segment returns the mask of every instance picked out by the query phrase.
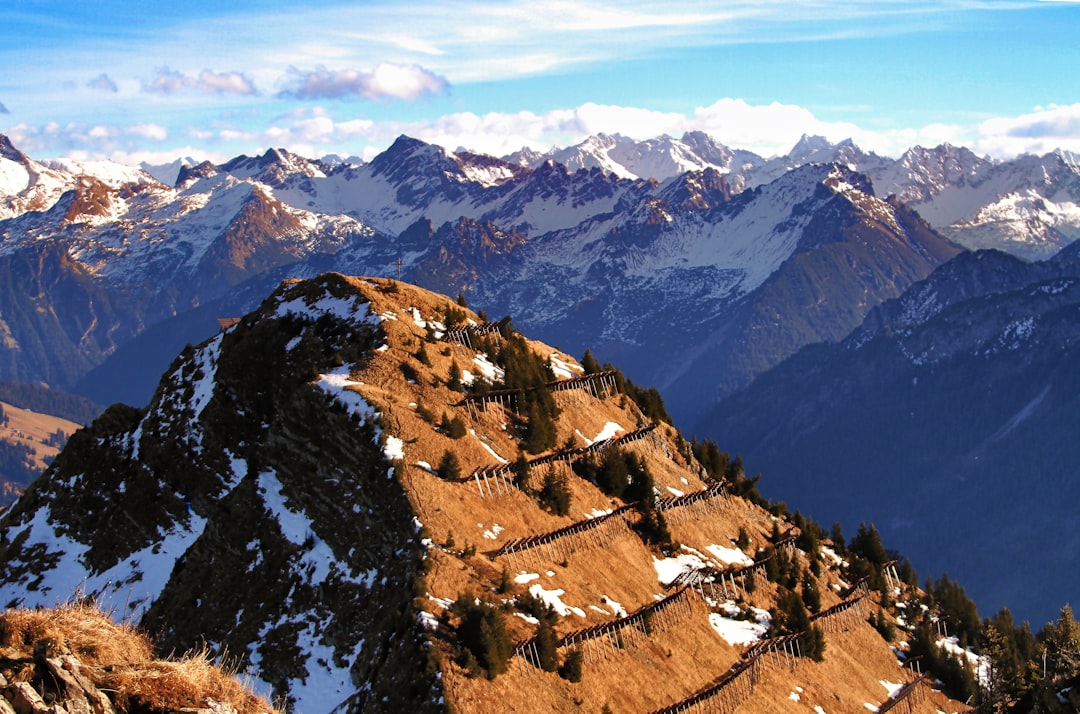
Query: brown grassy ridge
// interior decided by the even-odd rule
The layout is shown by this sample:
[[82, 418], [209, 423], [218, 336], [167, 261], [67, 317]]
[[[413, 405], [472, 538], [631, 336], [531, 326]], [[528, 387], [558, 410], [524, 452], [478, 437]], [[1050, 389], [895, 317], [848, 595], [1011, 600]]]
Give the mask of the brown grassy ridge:
[[[623, 505], [588, 482], [568, 473], [572, 502], [569, 516], [557, 516], [539, 507], [535, 499], [517, 491], [492, 498], [481, 498], [474, 483], [449, 483], [429, 471], [449, 449], [459, 457], [463, 473], [496, 462], [489, 449], [511, 462], [522, 452], [512, 415], [498, 408], [473, 415], [458, 405], [463, 395], [446, 387], [451, 364], [475, 373], [475, 349], [433, 340], [413, 318], [413, 308], [423, 320], [441, 320], [453, 301], [406, 284], [383, 280], [356, 280], [382, 321], [387, 346], [353, 375], [358, 391], [382, 413], [386, 430], [403, 441], [404, 457], [396, 472], [435, 545], [417, 605], [436, 617], [445, 616], [442, 604], [463, 594], [503, 607], [534, 584], [563, 591], [563, 601], [586, 613], [561, 617], [555, 627], [558, 635], [614, 618], [606, 602], [615, 600], [631, 611], [666, 594], [652, 562], [665, 554], [629, 533], [602, 549], [585, 549], [534, 570], [537, 579], [498, 591], [502, 570], [517, 574], [505, 558], [491, 555], [507, 540], [563, 527], [592, 513]], [[708, 607], [694, 598], [693, 613], [679, 627], [662, 632], [609, 660], [588, 664], [580, 684], [512, 662], [509, 671], [493, 680], [474, 676], [456, 663], [453, 635], [434, 635], [447, 702], [457, 712], [613, 711], [642, 713], [680, 700], [724, 673], [739, 657], [739, 648], [729, 645], [708, 625]], [[903, 682], [905, 676], [888, 644], [864, 622], [851, 632], [828, 635], [825, 662], [800, 661], [793, 670], [770, 671], [740, 712], [823, 712], [856, 714], [884, 701], [888, 693], [882, 682]], [[711, 543], [733, 548], [741, 529], [749, 536], [748, 554], [767, 543], [776, 516], [747, 500], [733, 495], [720, 513], [669, 524], [676, 542], [702, 553]], [[612, 420], [628, 431], [647, 421], [633, 402], [622, 395], [600, 400], [581, 391], [556, 394], [562, 413], [556, 422], [557, 444], [583, 445]], [[662, 424], [652, 438], [623, 447], [644, 459], [661, 493], [690, 492], [705, 487], [701, 473], [673, 428]], [[436, 421], [444, 414], [465, 418], [470, 433], [454, 440], [420, 416], [419, 405], [433, 413]], [[840, 573], [825, 567], [816, 581], [825, 608], [839, 602]], [[776, 604], [777, 586], [763, 582], [754, 593], [744, 593], [744, 603], [767, 609]], [[506, 624], [515, 643], [530, 638], [536, 628], [511, 614]], [[918, 711], [958, 711], [958, 705], [935, 692]], [[561, 362], [576, 364], [576, 360], [554, 347], [530, 340], [529, 345], [544, 358], [557, 353]], [[416, 358], [421, 346], [426, 353], [426, 365]], [[403, 365], [421, 377], [408, 380]], [[781, 518], [781, 531], [792, 525]], [[800, 556], [804, 573], [810, 564]], [[468, 319], [481, 319], [466, 309]]]
[[[104, 693], [115, 712], [165, 712], [216, 707], [220, 711], [234, 711], [240, 714], [280, 712], [211, 660], [206, 651], [189, 653], [179, 658], [155, 659], [151, 639], [129, 624], [117, 623], [92, 603], [75, 602], [47, 609], [11, 609], [0, 614], [0, 675], [8, 684], [2, 691], [9, 695], [19, 683], [28, 683], [45, 702], [59, 702], [70, 697], [82, 697], [94, 701]], [[76, 673], [80, 691], [72, 692], [71, 687], [57, 681], [57, 668]]]

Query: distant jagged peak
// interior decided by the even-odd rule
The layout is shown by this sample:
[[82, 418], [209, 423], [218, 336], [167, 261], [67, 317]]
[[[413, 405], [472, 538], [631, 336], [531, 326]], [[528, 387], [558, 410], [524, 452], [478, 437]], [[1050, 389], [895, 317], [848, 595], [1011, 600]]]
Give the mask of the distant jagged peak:
[[326, 168], [320, 161], [306, 158], [282, 148], [270, 148], [263, 155], [255, 157], [239, 156], [220, 166], [221, 169], [239, 178], [247, 178], [261, 181], [273, 185], [279, 185], [293, 176], [324, 177], [327, 173]]
[[523, 176], [527, 174], [529, 170], [527, 166], [488, 155], [474, 152], [460, 148], [454, 153], [465, 176], [471, 180], [487, 186], [498, 185]]
[[431, 156], [446, 157], [448, 152], [441, 147], [407, 135], [403, 134], [398, 136], [390, 146], [372, 160], [371, 165], [374, 166], [400, 160], [407, 157], [412, 157], [419, 153]]
[[144, 171], [152, 176], [164, 185], [176, 187], [180, 174], [183, 169], [189, 169], [199, 164], [197, 160], [189, 156], [184, 156], [163, 164], [152, 164], [145, 161], [140, 163], [140, 168]]
[[385, 176], [392, 179], [397, 178], [404, 181], [417, 176], [435, 176], [440, 174], [446, 177], [455, 177], [458, 181], [464, 178], [461, 169], [461, 163], [457, 156], [437, 144], [430, 144], [421, 140], [402, 134], [386, 150], [375, 157], [367, 166], [374, 176]]
[[331, 153], [320, 157], [319, 161], [331, 168], [335, 170], [339, 170], [343, 167], [358, 168], [368, 163], [362, 157], [355, 155], [344, 156], [336, 153]]
[[192, 167], [182, 166], [178, 171], [174, 185], [178, 188], [184, 188], [189, 186], [199, 180], [221, 174], [222, 172], [216, 165], [209, 161], [204, 161]]
[[542, 163], [553, 153], [558, 150], [558, 147], [554, 147], [543, 153], [524, 145], [520, 150], [504, 156], [501, 158], [506, 162], [529, 168], [534, 168]]
[[717, 167], [730, 168], [735, 153], [730, 148], [703, 131], [697, 130], [684, 132], [679, 140], [691, 149], [702, 159]]
[[157, 179], [140, 167], [135, 167], [108, 160], [90, 161], [67, 158], [58, 158], [41, 161], [42, 165], [54, 170], [81, 177], [90, 177], [114, 188], [129, 184], [160, 183]]
[[938, 162], [957, 161], [968, 163], [982, 162], [987, 160], [980, 158], [969, 149], [962, 146], [955, 146], [947, 141], [933, 147], [925, 147], [918, 145], [908, 148], [901, 157], [901, 161], [924, 160], [933, 160]]
[[1051, 152], [1062, 160], [1065, 165], [1075, 172], [1080, 173], [1080, 154], [1070, 151], [1058, 148]]
[[7, 135], [0, 133], [0, 157], [23, 164], [27, 163], [31, 160], [14, 145]]
[[817, 151], [830, 148], [833, 146], [826, 137], [819, 135], [812, 135], [804, 132], [788, 154], [793, 155], [802, 152]]

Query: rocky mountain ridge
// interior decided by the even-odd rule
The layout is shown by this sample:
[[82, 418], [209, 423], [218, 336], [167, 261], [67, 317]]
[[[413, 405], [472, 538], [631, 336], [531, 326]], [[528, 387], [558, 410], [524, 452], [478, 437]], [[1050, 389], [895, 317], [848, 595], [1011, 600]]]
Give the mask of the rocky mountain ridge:
[[687, 443], [663, 419], [663, 406], [617, 373], [527, 339], [446, 299], [396, 281], [328, 276], [287, 283], [238, 324], [175, 359], [146, 410], [115, 406], [74, 437], [51, 468], [0, 520], [0, 599], [8, 606], [52, 605], [76, 592], [157, 633], [157, 647], [180, 652], [202, 642], [216, 655], [227, 649], [246, 673], [293, 711], [534, 711], [538, 708], [633, 711], [739, 704], [747, 711], [857, 711], [923, 700], [950, 712], [961, 708], [903, 665], [874, 626], [888, 602], [910, 601], [908, 613], [921, 614], [919, 589], [899, 577], [898, 564], [863, 557], [873, 549], [856, 544], [842, 556], [824, 545], [821, 527], [765, 506], [737, 464], [707, 445]]

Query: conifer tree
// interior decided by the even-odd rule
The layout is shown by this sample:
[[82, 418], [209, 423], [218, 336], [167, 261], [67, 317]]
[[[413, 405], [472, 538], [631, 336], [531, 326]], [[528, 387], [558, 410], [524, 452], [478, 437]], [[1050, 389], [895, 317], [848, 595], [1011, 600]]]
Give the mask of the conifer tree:
[[531, 453], [537, 454], [551, 448], [556, 442], [557, 435], [555, 425], [550, 416], [550, 412], [546, 411], [540, 400], [529, 400], [527, 408], [526, 420], [525, 449]]
[[824, 633], [821, 627], [817, 623], [810, 626], [804, 639], [805, 645], [802, 649], [803, 656], [808, 657], [817, 662], [823, 661], [826, 645]]
[[602, 371], [601, 365], [594, 357], [589, 349], [586, 349], [581, 361], [581, 365], [586, 375], [598, 373]]
[[448, 480], [460, 480], [461, 476], [461, 466], [457, 456], [452, 450], [446, 450], [437, 469], [438, 475], [442, 478]]
[[498, 609], [484, 604], [477, 604], [473, 598], [462, 596], [454, 603], [454, 608], [461, 618], [458, 633], [458, 641], [480, 667], [484, 668], [491, 679], [506, 671], [508, 661], [513, 652], [513, 645], [505, 626], [503, 615]]
[[555, 515], [564, 516], [569, 514], [571, 503], [571, 494], [566, 476], [562, 473], [558, 473], [551, 467], [544, 478], [543, 484], [538, 496], [541, 504]]
[[528, 495], [534, 495], [535, 489], [532, 483], [529, 463], [524, 453], [520, 453], [514, 464], [513, 469], [515, 476], [515, 483], [522, 492]]
[[449, 370], [447, 383], [447, 387], [453, 391], [462, 391], [463, 388], [461, 380], [462, 374], [460, 369], [455, 361], [452, 361]]
[[802, 599], [804, 604], [809, 612], [816, 613], [820, 611], [821, 607], [821, 596], [812, 577], [808, 574], [804, 578], [801, 585]]
[[459, 439], [463, 437], [467, 434], [467, 428], [464, 422], [459, 415], [455, 415], [452, 419], [448, 419], [444, 413], [444, 424], [440, 427], [447, 435], [454, 439]]
[[857, 534], [852, 540], [850, 546], [851, 551], [867, 560], [874, 565], [880, 567], [888, 561], [888, 557], [880, 539], [880, 536], [875, 526], [871, 523], [868, 527], [865, 522], [860, 524]]
[[572, 649], [567, 655], [563, 664], [559, 670], [560, 676], [570, 682], [577, 683], [581, 681], [583, 672], [583, 657], [581, 649]]
[[558, 669], [557, 640], [552, 624], [549, 619], [540, 617], [535, 642], [537, 655], [540, 667], [543, 671], [554, 672]]
[[1062, 608], [1059, 618], [1055, 623], [1047, 625], [1040, 634], [1040, 638], [1047, 652], [1047, 676], [1055, 680], [1064, 680], [1080, 676], [1080, 627], [1069, 604]]

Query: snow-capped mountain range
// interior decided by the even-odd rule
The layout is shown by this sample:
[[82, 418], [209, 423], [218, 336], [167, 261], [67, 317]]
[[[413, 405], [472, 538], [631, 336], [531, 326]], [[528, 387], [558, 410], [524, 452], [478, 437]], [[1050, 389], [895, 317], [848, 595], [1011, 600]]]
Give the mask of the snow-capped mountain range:
[[[217, 165], [186, 160], [142, 171], [103, 163], [35, 162], [3, 139], [0, 151], [0, 268], [11, 289], [0, 296], [0, 378], [42, 382], [67, 389], [150, 328], [201, 310], [245, 311], [282, 278], [331, 270], [359, 274], [397, 275], [452, 294], [461, 291], [491, 313], [511, 314], [538, 336], [577, 351], [596, 346], [642, 381], [667, 386], [687, 383], [696, 401], [726, 394], [807, 342], [841, 339], [875, 304], [900, 292], [959, 250], [933, 232], [970, 246], [999, 245], [1028, 258], [1048, 255], [1080, 235], [1079, 182], [1076, 158], [1063, 152], [998, 164], [950, 146], [912, 150], [896, 161], [861, 151], [852, 143], [804, 137], [789, 155], [767, 159], [728, 148], [702, 133], [637, 142], [618, 136], [597, 136], [577, 146], [543, 155], [525, 152], [504, 159], [442, 148], [403, 136], [368, 164], [337, 157], [314, 161], [279, 149]], [[114, 394], [83, 384], [81, 390], [101, 400], [148, 398]], [[208, 336], [202, 332], [176, 326], [177, 339], [196, 341]], [[153, 364], [143, 377], [147, 391], [163, 365]], [[689, 416], [707, 405], [682, 404], [672, 410]], [[704, 393], [697, 368], [709, 371]], [[177, 177], [171, 186], [151, 174]], [[247, 302], [234, 302], [243, 284]], [[744, 345], [734, 355], [721, 345]], [[127, 373], [119, 382], [139, 383]]]

